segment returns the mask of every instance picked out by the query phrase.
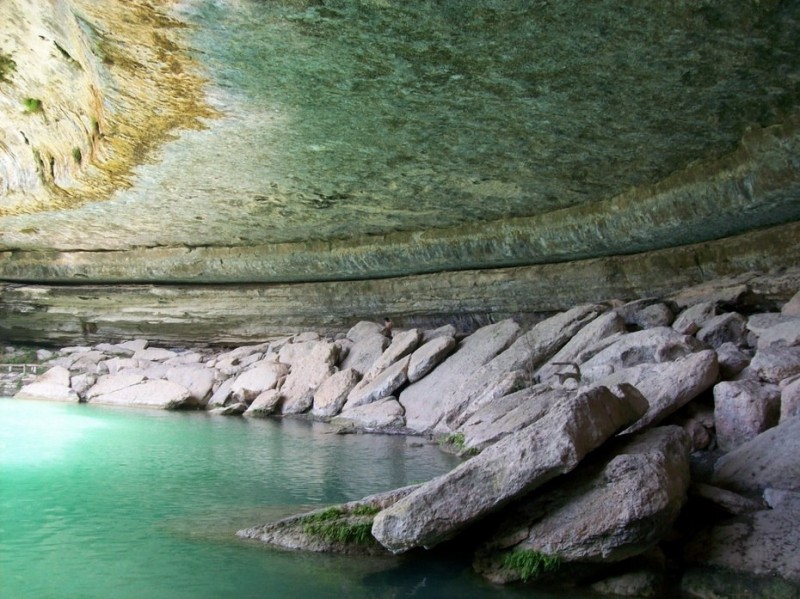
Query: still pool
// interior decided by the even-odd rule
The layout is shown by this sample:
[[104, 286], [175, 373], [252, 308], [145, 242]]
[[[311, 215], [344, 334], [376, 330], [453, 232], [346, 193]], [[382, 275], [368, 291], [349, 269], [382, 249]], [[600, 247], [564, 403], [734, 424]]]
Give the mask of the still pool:
[[473, 574], [465, 560], [430, 555], [423, 559], [370, 559], [287, 552], [236, 539], [236, 530], [323, 505], [353, 500], [374, 493], [429, 479], [453, 467], [458, 461], [430, 445], [419, 446], [404, 437], [330, 434], [325, 425], [289, 420], [281, 421], [209, 416], [203, 413], [179, 413], [0, 399], [0, 597], [14, 599], [134, 599], [271, 598], [520, 597], [545, 597], [526, 588], [497, 588]]

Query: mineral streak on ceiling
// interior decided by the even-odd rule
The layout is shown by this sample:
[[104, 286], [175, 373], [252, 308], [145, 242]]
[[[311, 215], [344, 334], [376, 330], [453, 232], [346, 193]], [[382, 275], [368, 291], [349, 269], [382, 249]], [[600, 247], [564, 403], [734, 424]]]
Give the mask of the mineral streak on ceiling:
[[[184, 247], [199, 248], [203, 263], [243, 248], [235, 280], [291, 280], [308, 278], [385, 276], [432, 270], [571, 259], [690, 243], [800, 219], [798, 160], [800, 80], [800, 1], [708, 0], [669, 2], [489, 0], [188, 0], [152, 5], [145, 2], [65, 0], [43, 3], [9, 0], [20, 12], [2, 26], [0, 56], [16, 62], [0, 82], [0, 169], [0, 278], [70, 278], [72, 262], [84, 265], [84, 277], [99, 280], [203, 280], [206, 269], [187, 269]], [[82, 145], [59, 143], [63, 112], [80, 113]], [[71, 73], [83, 76], [80, 94], [46, 86]], [[42, 91], [43, 111], [22, 111], [23, 100]], [[270, 255], [303, 255], [301, 263], [270, 264]], [[48, 47], [23, 62], [33, 43]], [[414, 254], [414, 247], [427, 244], [445, 248]], [[112, 274], [91, 263], [115, 262]]]

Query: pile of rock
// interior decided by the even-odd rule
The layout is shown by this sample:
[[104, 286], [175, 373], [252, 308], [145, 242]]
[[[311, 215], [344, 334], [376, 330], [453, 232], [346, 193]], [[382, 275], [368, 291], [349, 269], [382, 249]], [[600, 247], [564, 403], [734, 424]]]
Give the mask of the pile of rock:
[[[800, 380], [800, 295], [785, 294], [786, 285], [798, 288], [796, 277], [784, 282], [784, 293], [765, 297], [736, 282], [687, 290], [667, 300], [651, 299], [583, 305], [550, 317], [526, 329], [512, 319], [488, 325], [459, 340], [453, 328], [400, 331], [389, 341], [374, 323], [360, 323], [338, 339], [323, 339], [311, 333], [222, 352], [148, 348], [145, 341], [63, 350], [46, 375], [24, 388], [17, 396], [170, 408], [201, 407], [216, 413], [255, 416], [305, 414], [332, 422], [343, 429], [435, 435], [469, 459], [448, 474], [378, 502], [364, 500], [371, 513], [371, 553], [379, 546], [391, 554], [432, 547], [455, 539], [475, 545], [475, 569], [494, 582], [541, 579], [593, 585], [594, 591], [645, 596], [662, 590], [668, 561], [687, 565], [682, 590], [691, 596], [736, 596], [743, 575], [763, 596], [800, 589], [800, 497]], [[319, 543], [302, 516], [243, 531], [239, 534], [292, 548], [356, 551], [352, 543]], [[344, 528], [355, 518], [363, 529], [365, 515], [349, 505], [339, 511]]]

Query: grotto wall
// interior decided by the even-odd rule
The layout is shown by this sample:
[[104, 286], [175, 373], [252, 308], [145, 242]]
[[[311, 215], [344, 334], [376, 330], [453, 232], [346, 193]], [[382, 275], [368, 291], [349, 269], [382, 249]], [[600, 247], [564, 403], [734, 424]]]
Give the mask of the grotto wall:
[[188, 0], [161, 3], [63, 0], [41, 4], [9, 0], [0, 11], [0, 185], [0, 335], [11, 341], [65, 342], [145, 336], [166, 341], [240, 341], [311, 328], [338, 331], [361, 319], [391, 314], [404, 323], [461, 322], [465, 328], [509, 315], [536, 316], [599, 298], [637, 299], [715, 278], [797, 266], [800, 211], [800, 7], [794, 2], [585, 4], [579, 2], [471, 3], [292, 1], [267, 4], [250, 0], [222, 4]]

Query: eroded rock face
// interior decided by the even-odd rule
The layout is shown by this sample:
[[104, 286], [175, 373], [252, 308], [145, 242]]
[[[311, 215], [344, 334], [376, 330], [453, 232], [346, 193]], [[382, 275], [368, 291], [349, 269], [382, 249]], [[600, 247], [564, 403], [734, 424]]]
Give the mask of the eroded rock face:
[[[102, 6], [80, 0], [60, 0], [36, 4], [10, 0], [0, 7], [0, 21], [6, 24], [0, 38], [0, 129], [4, 142], [0, 158], [0, 217], [73, 205], [105, 198], [122, 184], [127, 184], [132, 168], [176, 127], [198, 127], [198, 117], [212, 115], [202, 97], [201, 82], [180, 38], [180, 25], [165, 9], [140, 2], [110, 2]], [[164, 53], [168, 51], [171, 68], [165, 68]], [[114, 30], [113, 40], [107, 35]]]

